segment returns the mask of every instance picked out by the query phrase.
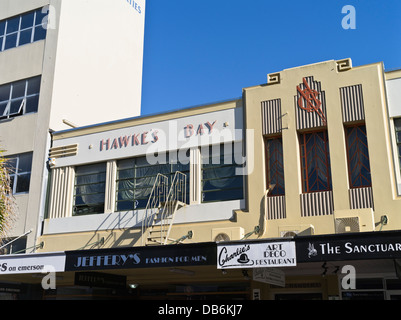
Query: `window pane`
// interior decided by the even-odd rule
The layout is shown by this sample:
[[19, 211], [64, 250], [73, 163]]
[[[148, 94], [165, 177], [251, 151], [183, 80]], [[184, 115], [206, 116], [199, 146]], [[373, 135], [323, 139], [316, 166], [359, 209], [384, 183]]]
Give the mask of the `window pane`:
[[10, 33], [18, 31], [19, 27], [20, 18], [19, 16], [17, 17], [13, 17], [15, 18], [8, 19], [7, 24], [7, 33]]
[[38, 95], [36, 96], [28, 97], [26, 100], [25, 113], [28, 113], [37, 112], [38, 110], [39, 97]]
[[401, 131], [397, 131], [399, 132], [396, 132], [396, 137], [397, 143], [401, 143]]
[[11, 102], [10, 111], [10, 115], [16, 115], [21, 113], [22, 111], [22, 107], [23, 99], [17, 99], [19, 100], [14, 100]]
[[28, 80], [28, 84], [27, 95], [38, 94], [40, 91], [41, 77], [36, 77]]
[[35, 27], [34, 41], [36, 41], [41, 40], [46, 38], [46, 31], [48, 31], [41, 26], [37, 26], [38, 27]]
[[21, 24], [21, 30], [24, 29], [28, 28], [33, 26], [34, 22], [34, 12], [26, 14], [25, 13], [22, 17]]
[[12, 90], [12, 99], [17, 98], [23, 97], [25, 96], [25, 92], [26, 82], [25, 80], [21, 81], [20, 81], [13, 83]]
[[78, 167], [76, 169], [76, 175], [83, 175], [96, 173], [106, 171], [106, 164], [96, 164], [94, 165], [90, 165]]
[[7, 162], [6, 164], [10, 174], [16, 172], [17, 158], [7, 158]]
[[0, 86], [0, 102], [4, 101], [8, 101], [10, 98], [10, 92], [11, 86], [9, 83], [8, 85], [4, 85]]
[[[37, 10], [36, 11], [36, 16], [35, 25], [41, 25], [45, 23], [45, 18], [48, 14], [48, 11], [43, 10], [43, 9], [39, 9]], [[42, 10], [45, 12], [43, 14]]]
[[3, 47], [3, 45], [4, 37], [2, 36], [0, 36], [0, 51], [2, 51]]
[[106, 174], [106, 164], [89, 165], [76, 168], [75, 197], [74, 209], [73, 210], [74, 215], [104, 213], [105, 184]]
[[11, 176], [10, 177], [10, 186], [11, 190], [14, 190], [14, 186], [15, 176], [13, 175]]
[[236, 176], [234, 177], [221, 179], [217, 179], [203, 180], [203, 189], [204, 191], [213, 190], [228, 189], [233, 188], [238, 188], [242, 187], [243, 182], [241, 176]]
[[32, 30], [33, 29], [29, 29], [25, 30], [20, 33], [19, 44], [18, 44], [19, 46], [30, 43], [31, 42]]
[[7, 107], [8, 103], [9, 102], [3, 102], [5, 103], [0, 102], [0, 117], [5, 116], [6, 116], [5, 111]]
[[21, 154], [19, 157], [19, 165], [18, 172], [21, 173], [29, 172], [31, 171], [32, 161], [32, 153], [29, 153], [25, 154]]
[[5, 44], [4, 49], [10, 49], [16, 47], [17, 37], [17, 33], [13, 33], [13, 34], [7, 36], [5, 40]]
[[16, 193], [27, 192], [29, 191], [30, 175], [30, 173], [26, 174], [20, 175], [17, 176], [17, 180]]
[[267, 186], [271, 185], [275, 185], [274, 189], [268, 194], [271, 196], [280, 195], [284, 195], [285, 193], [284, 176], [283, 157], [282, 142], [281, 138], [276, 138], [267, 140], [266, 145], [267, 169]]
[[396, 118], [398, 119], [394, 119], [394, 124], [396, 132], [397, 131], [401, 131], [401, 118]]
[[0, 36], [3, 35], [4, 35], [5, 29], [6, 21], [0, 21]]
[[222, 144], [219, 149], [215, 147], [210, 147], [207, 154], [207, 150], [203, 150], [202, 155], [202, 202], [215, 201], [222, 201], [238, 199], [243, 199], [243, 176], [236, 175], [236, 169], [242, 166], [236, 164], [233, 160], [233, 156], [232, 152], [228, 152]]
[[366, 129], [364, 125], [361, 126], [346, 128], [347, 146], [348, 166], [349, 171], [350, 187], [353, 188], [362, 187], [366, 187], [371, 186], [371, 180], [369, 158], [368, 147], [366, 133]]
[[242, 189], [232, 189], [230, 190], [224, 190], [209, 192], [203, 192], [202, 197], [202, 201], [205, 202], [220, 201], [224, 200], [226, 201], [231, 200], [242, 199], [243, 197], [243, 193]]

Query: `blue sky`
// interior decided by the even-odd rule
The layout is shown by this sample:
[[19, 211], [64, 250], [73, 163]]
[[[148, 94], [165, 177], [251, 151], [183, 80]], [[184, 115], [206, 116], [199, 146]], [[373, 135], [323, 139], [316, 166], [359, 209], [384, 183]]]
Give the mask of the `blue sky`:
[[[336, 60], [351, 57], [354, 66], [383, 61], [387, 70], [401, 68], [401, 0], [246, 0], [147, 0], [145, 34], [142, 105], [142, 115], [164, 112], [240, 97], [244, 87], [266, 83], [267, 74], [293, 67], [332, 59]], [[354, 6], [356, 13], [356, 29], [342, 29], [343, 16], [342, 8], [347, 5]]]

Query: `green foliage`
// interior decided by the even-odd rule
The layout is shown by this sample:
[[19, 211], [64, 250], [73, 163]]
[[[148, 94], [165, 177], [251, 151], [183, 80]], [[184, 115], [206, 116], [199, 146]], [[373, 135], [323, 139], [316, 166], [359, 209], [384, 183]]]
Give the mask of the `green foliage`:
[[0, 150], [0, 239], [6, 237], [12, 226], [15, 219], [16, 213], [16, 209], [15, 200], [12, 194], [11, 183], [10, 176], [6, 164], [6, 160], [3, 156], [4, 150]]

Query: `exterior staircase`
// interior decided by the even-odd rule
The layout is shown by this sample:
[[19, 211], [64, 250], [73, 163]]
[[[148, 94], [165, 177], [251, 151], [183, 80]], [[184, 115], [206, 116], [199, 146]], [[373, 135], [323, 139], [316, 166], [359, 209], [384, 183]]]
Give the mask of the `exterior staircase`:
[[186, 175], [180, 172], [176, 172], [170, 186], [169, 185], [168, 177], [162, 174], [158, 174], [148, 201], [144, 218], [142, 222], [142, 245], [146, 246], [157, 245], [164, 245], [168, 244], [168, 241], [175, 241], [175, 239], [170, 239], [169, 237], [173, 224], [175, 215], [178, 209], [186, 205]]

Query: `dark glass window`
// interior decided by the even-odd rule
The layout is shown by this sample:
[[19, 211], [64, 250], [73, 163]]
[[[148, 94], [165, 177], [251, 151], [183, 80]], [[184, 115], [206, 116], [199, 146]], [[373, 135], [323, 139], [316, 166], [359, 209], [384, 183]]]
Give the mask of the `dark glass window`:
[[37, 112], [38, 108], [40, 89], [41, 76], [31, 78], [22, 80], [0, 86], [0, 119], [13, 117], [33, 112]]
[[76, 167], [75, 187], [73, 215], [80, 215], [104, 213], [105, 188], [106, 174], [106, 163], [98, 164]]
[[202, 202], [225, 201], [230, 200], [243, 199], [243, 175], [240, 175], [237, 169], [242, 168], [242, 164], [236, 164], [235, 150], [233, 150], [233, 145], [221, 145], [202, 149]]
[[371, 186], [371, 176], [369, 160], [369, 156], [367, 139], [366, 134], [366, 129], [365, 125], [360, 125], [345, 128], [346, 132], [347, 152], [348, 162], [349, 178], [350, 188], [367, 187]]
[[116, 198], [116, 211], [125, 211], [137, 209], [142, 209], [146, 208], [152, 189], [157, 177], [158, 173], [165, 175], [168, 179], [168, 184], [167, 189], [171, 185], [175, 174], [178, 171], [186, 175], [186, 183], [185, 190], [187, 203], [189, 198], [189, 164], [183, 164], [178, 161], [175, 161], [173, 155], [168, 155], [170, 156], [161, 157], [159, 163], [154, 164], [150, 164], [146, 157], [133, 158], [122, 160], [117, 163]]
[[394, 119], [394, 123], [396, 139], [397, 146], [398, 158], [400, 170], [401, 170], [401, 118], [397, 118], [399, 119]]
[[267, 187], [270, 185], [275, 185], [275, 186], [268, 195], [273, 196], [284, 195], [285, 193], [284, 172], [283, 159], [282, 138], [279, 138], [266, 139], [266, 157], [267, 167], [266, 166], [267, 173]]
[[26, 153], [22, 154], [6, 157], [7, 161], [7, 165], [11, 180], [11, 185], [13, 193], [14, 194], [29, 192], [30, 179], [31, 175], [32, 159], [32, 153]]
[[302, 178], [303, 192], [306, 193], [332, 190], [331, 179], [329, 144], [326, 130], [318, 132], [306, 133], [300, 134], [300, 148], [301, 160]]

